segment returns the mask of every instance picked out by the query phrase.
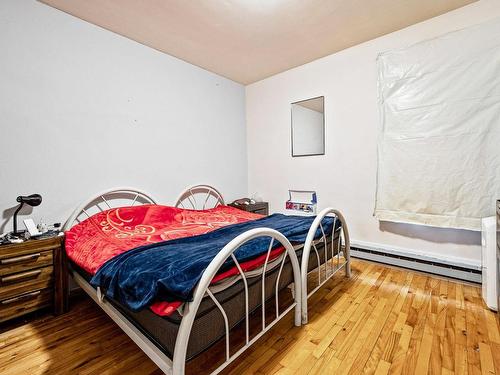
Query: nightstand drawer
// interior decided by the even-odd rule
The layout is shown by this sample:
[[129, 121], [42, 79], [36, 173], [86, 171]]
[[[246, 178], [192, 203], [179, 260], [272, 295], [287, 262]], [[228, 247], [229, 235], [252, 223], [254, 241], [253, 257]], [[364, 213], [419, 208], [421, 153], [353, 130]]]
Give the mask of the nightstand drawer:
[[25, 271], [36, 268], [52, 265], [53, 261], [53, 250], [46, 251], [36, 252], [29, 254], [17, 255], [13, 255], [7, 258], [0, 259], [0, 276], [2, 276]]
[[8, 320], [42, 308], [50, 306], [52, 304], [53, 294], [52, 290], [47, 289], [29, 292], [12, 298], [4, 299], [0, 301], [0, 322]]
[[43, 308], [50, 307], [54, 314], [59, 315], [67, 310], [67, 273], [65, 256], [63, 246], [64, 237], [60, 235], [50, 237], [30, 239], [21, 243], [5, 244], [0, 246], [0, 323], [38, 310]]
[[53, 283], [53, 267], [51, 266], [41, 268], [32, 270], [30, 270], [4, 276], [0, 276], [0, 300], [2, 300], [33, 291], [52, 287]]

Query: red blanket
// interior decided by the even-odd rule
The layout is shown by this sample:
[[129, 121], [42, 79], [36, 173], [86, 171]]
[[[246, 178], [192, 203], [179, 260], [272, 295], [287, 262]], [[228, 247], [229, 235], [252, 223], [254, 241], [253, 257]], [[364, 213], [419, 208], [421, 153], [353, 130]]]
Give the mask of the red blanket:
[[[263, 216], [226, 206], [219, 206], [212, 209], [200, 211], [183, 209], [158, 205], [142, 205], [131, 207], [122, 207], [101, 212], [76, 225], [66, 232], [65, 246], [68, 257], [81, 268], [93, 275], [107, 261], [117, 255], [145, 244], [207, 233], [213, 230], [229, 225], [258, 219]], [[161, 316], [170, 315], [180, 306], [181, 302], [157, 302], [151, 306], [151, 310]], [[242, 269], [246, 271], [257, 268], [265, 262], [265, 255], [241, 264]], [[237, 268], [233, 268], [216, 276], [212, 282], [216, 282], [228, 277], [239, 274]], [[271, 253], [270, 259], [277, 257], [284, 249], [278, 248]]]

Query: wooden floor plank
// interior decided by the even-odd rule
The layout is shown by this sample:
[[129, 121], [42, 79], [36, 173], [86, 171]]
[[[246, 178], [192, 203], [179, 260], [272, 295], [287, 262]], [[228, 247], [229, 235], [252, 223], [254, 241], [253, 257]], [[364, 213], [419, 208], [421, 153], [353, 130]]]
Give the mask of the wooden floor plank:
[[[347, 280], [340, 272], [311, 298], [309, 304], [310, 323], [303, 327], [294, 327], [291, 314], [281, 321], [250, 349], [226, 369], [221, 374], [308, 374], [312, 375], [333, 374], [428, 374], [500, 374], [500, 334], [498, 317], [484, 305], [478, 287], [414, 272], [362, 261], [353, 260], [353, 277]], [[162, 373], [145, 355], [92, 301], [85, 297], [73, 303], [70, 313], [57, 317], [48, 317], [8, 330], [0, 330], [0, 374], [79, 374], [83, 375], [106, 374], [138, 374], [157, 375]], [[195, 359], [191, 368], [202, 369], [207, 363], [197, 363]]]

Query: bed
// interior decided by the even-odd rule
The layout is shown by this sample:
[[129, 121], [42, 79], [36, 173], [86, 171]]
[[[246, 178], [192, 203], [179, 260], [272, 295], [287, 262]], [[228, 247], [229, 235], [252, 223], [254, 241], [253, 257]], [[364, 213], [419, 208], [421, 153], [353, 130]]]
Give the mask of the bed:
[[[340, 254], [348, 253], [342, 245], [342, 230], [334, 231], [329, 240], [324, 234], [321, 241], [315, 240], [308, 235], [305, 247], [294, 246], [279, 232], [266, 228], [257, 228], [241, 234], [225, 246], [205, 270], [193, 294], [192, 301], [183, 303], [182, 307], [165, 316], [159, 315], [151, 309], [132, 311], [119, 301], [104, 295], [103, 291], [91, 285], [92, 274], [75, 262], [70, 261], [70, 269], [75, 280], [95, 301], [165, 373], [183, 374], [188, 361], [222, 342], [224, 359], [212, 373], [220, 372], [289, 312], [294, 310], [294, 322], [297, 326], [307, 319], [307, 312], [302, 309], [303, 278], [299, 257], [308, 271], [317, 268], [318, 284], [311, 292], [305, 287], [306, 294], [310, 295], [326, 282], [328, 273], [340, 269]], [[147, 193], [133, 188], [119, 188], [100, 193], [85, 202], [75, 210], [65, 225], [65, 230], [103, 211], [118, 207], [132, 207], [138, 205], [156, 205], [156, 201]], [[187, 188], [176, 202], [175, 207], [204, 211], [225, 205], [221, 193], [206, 184]], [[260, 236], [271, 239], [265, 262], [260, 267], [250, 272], [244, 271], [234, 256], [234, 251]], [[219, 270], [228, 258], [232, 259], [237, 269], [237, 275], [223, 288], [212, 285], [212, 281], [220, 274]], [[271, 258], [273, 242], [279, 243], [283, 251], [281, 257]], [[241, 332], [239, 341], [235, 342], [230, 336], [238, 326]], [[308, 260], [303, 261], [307, 251]], [[313, 225], [321, 226], [321, 221]], [[344, 263], [348, 266], [348, 256]]]

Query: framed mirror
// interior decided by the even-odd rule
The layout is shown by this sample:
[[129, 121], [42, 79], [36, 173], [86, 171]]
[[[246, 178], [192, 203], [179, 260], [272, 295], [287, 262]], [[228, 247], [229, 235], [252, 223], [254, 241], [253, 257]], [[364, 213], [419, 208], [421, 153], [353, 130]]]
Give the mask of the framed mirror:
[[321, 155], [325, 155], [325, 133], [324, 110], [324, 96], [299, 101], [291, 104], [291, 123], [292, 145], [292, 157], [304, 156]]

